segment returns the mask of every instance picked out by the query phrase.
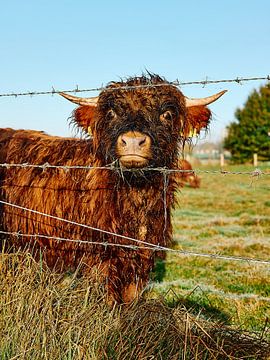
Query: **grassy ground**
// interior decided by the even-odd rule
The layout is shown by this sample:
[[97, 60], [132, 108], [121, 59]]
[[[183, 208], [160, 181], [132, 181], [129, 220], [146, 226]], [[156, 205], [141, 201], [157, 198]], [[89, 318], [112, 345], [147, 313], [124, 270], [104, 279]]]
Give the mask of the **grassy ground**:
[[[213, 253], [270, 260], [270, 176], [253, 177], [245, 175], [198, 174], [202, 179], [201, 189], [183, 188], [179, 194], [179, 206], [174, 213], [175, 248], [206, 253]], [[196, 308], [206, 312], [206, 316], [217, 317], [232, 324], [239, 324], [250, 330], [259, 330], [264, 328], [267, 320], [270, 316], [270, 266], [244, 262], [217, 260], [191, 257], [169, 254], [165, 264], [159, 263], [157, 269], [156, 279], [163, 281], [154, 284], [154, 291], [163, 294], [170, 290], [172, 299], [184, 299]], [[238, 167], [225, 168], [229, 171], [254, 171], [252, 167]]]
[[[103, 289], [92, 280], [54, 274], [44, 269], [44, 265], [34, 262], [30, 255], [12, 254], [1, 254], [0, 262], [0, 359], [68, 360], [87, 359], [173, 359], [201, 360], [206, 359], [268, 359], [270, 354], [267, 320], [270, 316], [270, 266], [185, 256], [169, 253], [165, 262], [159, 262], [153, 275], [152, 290], [145, 294], [145, 298], [129, 307], [109, 309], [105, 302]], [[269, 260], [270, 248], [270, 201], [269, 197], [270, 177], [252, 178], [246, 175], [222, 175], [203, 174], [201, 189], [183, 188], [179, 194], [179, 205], [174, 213], [175, 248], [202, 252], [251, 257]], [[261, 341], [262, 335], [266, 342]]]
[[207, 321], [187, 310], [183, 302], [168, 304], [168, 299], [142, 299], [128, 307], [117, 307], [110, 309], [106, 303], [103, 289], [93, 279], [68, 276], [52, 273], [44, 268], [42, 263], [36, 263], [29, 254], [5, 254], [0, 257], [0, 356], [1, 360], [29, 359], [34, 360], [87, 360], [118, 359], [146, 360], [155, 359], [161, 360], [246, 359], [267, 359], [270, 354], [269, 343], [258, 336], [230, 327], [216, 321]]

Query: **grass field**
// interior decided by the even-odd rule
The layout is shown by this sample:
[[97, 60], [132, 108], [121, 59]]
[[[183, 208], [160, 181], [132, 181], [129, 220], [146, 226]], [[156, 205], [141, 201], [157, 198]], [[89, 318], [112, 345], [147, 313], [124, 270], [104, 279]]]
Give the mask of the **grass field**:
[[[146, 292], [143, 299], [129, 307], [109, 309], [106, 304], [102, 287], [86, 279], [54, 274], [46, 270], [42, 263], [35, 263], [29, 254], [3, 254], [0, 258], [0, 359], [68, 360], [87, 359], [198, 359], [267, 359], [270, 354], [269, 322], [270, 314], [270, 266], [245, 262], [192, 257], [169, 253], [166, 261], [157, 263], [150, 287], [151, 291]], [[270, 176], [254, 177], [243, 175], [198, 174], [202, 179], [201, 189], [184, 188], [178, 194], [179, 204], [173, 215], [175, 248], [206, 253], [213, 253], [270, 260]], [[226, 170], [253, 171], [251, 167], [231, 167]]]
[[[200, 189], [184, 188], [179, 194], [179, 205], [174, 214], [174, 229], [176, 248], [205, 253], [213, 253], [270, 260], [270, 176], [252, 177], [248, 175], [231, 175], [207, 174], [201, 173], [202, 184]], [[157, 292], [166, 293], [170, 288], [172, 296], [186, 297], [191, 303], [199, 304], [208, 310], [214, 316], [220, 315], [223, 320], [227, 319], [229, 323], [240, 324], [249, 330], [258, 330], [264, 328], [266, 322], [270, 315], [270, 266], [245, 262], [217, 260], [191, 257], [168, 254], [165, 266], [165, 271], [162, 275], [162, 282], [154, 286]], [[225, 168], [229, 171], [254, 171], [252, 167], [238, 167]], [[162, 264], [158, 265], [160, 272], [164, 271]]]

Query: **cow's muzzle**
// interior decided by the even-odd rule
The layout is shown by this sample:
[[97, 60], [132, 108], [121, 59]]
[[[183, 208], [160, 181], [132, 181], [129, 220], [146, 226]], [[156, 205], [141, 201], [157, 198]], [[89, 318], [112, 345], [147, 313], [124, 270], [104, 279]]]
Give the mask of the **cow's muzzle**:
[[151, 148], [151, 138], [147, 135], [137, 131], [130, 131], [120, 135], [117, 140], [116, 147], [116, 153], [119, 159], [121, 165], [127, 168], [141, 168], [147, 166], [149, 161], [152, 157]]

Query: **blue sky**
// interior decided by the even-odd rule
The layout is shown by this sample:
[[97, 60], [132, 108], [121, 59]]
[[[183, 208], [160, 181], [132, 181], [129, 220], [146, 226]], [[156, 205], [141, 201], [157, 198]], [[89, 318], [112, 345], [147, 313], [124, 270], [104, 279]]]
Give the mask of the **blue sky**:
[[[95, 88], [121, 77], [139, 75], [146, 69], [159, 74], [171, 81], [178, 79], [183, 81], [223, 79], [241, 77], [265, 76], [270, 74], [270, 0], [226, 0], [220, 1], [144, 0], [101, 0], [97, 1], [75, 0], [20, 1], [14, 0], [1, 2], [0, 25], [0, 93], [51, 90], [52, 86], [57, 90], [78, 88]], [[56, 95], [10, 98], [0, 97], [0, 126], [43, 130], [51, 134], [67, 136], [73, 134], [66, 121], [75, 106]], [[219, 101], [211, 106], [214, 116], [208, 139], [213, 140], [219, 139], [225, 127], [233, 120], [236, 108], [243, 105], [252, 89], [257, 88], [266, 82], [259, 81], [241, 84], [197, 85], [181, 87], [184, 94], [191, 97], [203, 97], [224, 89], [230, 90]], [[98, 95], [94, 93], [84, 93], [85, 96]]]

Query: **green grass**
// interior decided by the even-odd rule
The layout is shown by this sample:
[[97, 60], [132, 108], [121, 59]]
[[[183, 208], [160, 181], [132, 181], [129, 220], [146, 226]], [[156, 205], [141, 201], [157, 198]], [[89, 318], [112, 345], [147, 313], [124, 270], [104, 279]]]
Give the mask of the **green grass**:
[[[197, 360], [208, 359], [268, 359], [270, 355], [269, 323], [270, 313], [270, 266], [242, 262], [213, 259], [168, 253], [166, 261], [157, 262], [150, 291], [144, 293], [144, 298], [128, 307], [109, 308], [106, 303], [104, 289], [92, 278], [78, 278], [74, 275], [67, 276], [53, 273], [44, 268], [44, 264], [35, 262], [29, 254], [1, 254], [0, 260], [0, 360], [18, 359], [48, 360], [139, 359]], [[270, 260], [270, 177], [252, 179], [246, 175], [217, 175], [203, 174], [201, 189], [184, 188], [178, 193], [179, 203], [173, 214], [175, 248], [206, 253], [217, 253], [233, 256], [249, 257]]]
[[[185, 250], [207, 253], [256, 258], [270, 261], [270, 208], [269, 204], [270, 192], [270, 176], [262, 176], [255, 179], [248, 175], [199, 174], [202, 180], [200, 189], [183, 188], [178, 195], [179, 204], [173, 216], [175, 248]], [[154, 283], [154, 292], [161, 294], [167, 293], [168, 289], [173, 289], [174, 296], [187, 299], [191, 302], [200, 302], [200, 312], [207, 307], [207, 312], [211, 317], [211, 306], [214, 313], [218, 308], [222, 314], [228, 314], [228, 323], [236, 324], [253, 331], [263, 329], [270, 316], [270, 266], [244, 262], [188, 257], [169, 253], [164, 264], [162, 282]], [[253, 171], [252, 167], [241, 167], [240, 171]], [[236, 167], [230, 167], [226, 170], [236, 171]]]

